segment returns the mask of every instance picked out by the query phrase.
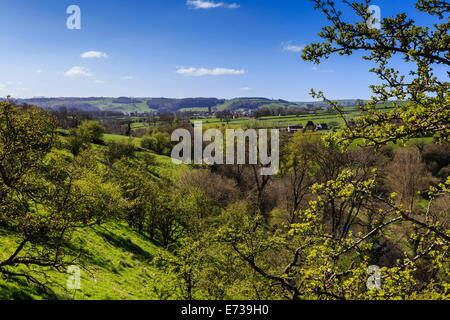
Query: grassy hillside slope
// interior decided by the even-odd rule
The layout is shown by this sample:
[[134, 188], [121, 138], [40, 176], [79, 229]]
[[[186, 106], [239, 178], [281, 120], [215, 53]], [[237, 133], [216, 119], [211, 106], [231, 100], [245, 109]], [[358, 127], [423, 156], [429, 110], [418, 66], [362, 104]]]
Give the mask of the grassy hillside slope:
[[[17, 299], [77, 299], [108, 300], [163, 299], [167, 298], [165, 285], [170, 279], [170, 275], [152, 265], [152, 260], [159, 250], [163, 249], [135, 231], [122, 222], [110, 222], [103, 225], [79, 229], [74, 233], [68, 261], [78, 258], [74, 265], [81, 267], [81, 290], [73, 291], [66, 290], [66, 283], [70, 275], [40, 268], [33, 270], [41, 273], [36, 276], [42, 282], [46, 282], [51, 290], [47, 292], [35, 285], [18, 278], [0, 279], [0, 300]], [[174, 180], [188, 170], [189, 166], [183, 164], [179, 165], [174, 165], [169, 157], [153, 154], [154, 162], [149, 168], [155, 176], [168, 178]], [[11, 256], [20, 241], [14, 233], [0, 226], [0, 261]], [[105, 135], [105, 141], [117, 141], [128, 139], [128, 137], [113, 135]], [[22, 272], [30, 271], [24, 268], [16, 269]], [[97, 149], [105, 147], [99, 146], [93, 146]]]
[[[92, 299], [96, 300], [123, 299], [160, 299], [158, 292], [164, 291], [164, 281], [168, 280], [169, 276], [150, 264], [153, 258], [160, 249], [145, 238], [123, 224], [110, 223], [104, 225], [78, 230], [74, 237], [79, 245], [71, 249], [74, 257], [80, 253], [81, 281], [81, 290], [69, 291], [65, 290], [67, 280], [69, 275], [52, 271], [46, 272], [53, 294], [46, 293], [35, 286], [28, 284], [21, 280], [7, 281], [0, 279], [0, 299]], [[15, 247], [16, 240], [14, 235], [0, 228], [0, 257], [5, 258]]]

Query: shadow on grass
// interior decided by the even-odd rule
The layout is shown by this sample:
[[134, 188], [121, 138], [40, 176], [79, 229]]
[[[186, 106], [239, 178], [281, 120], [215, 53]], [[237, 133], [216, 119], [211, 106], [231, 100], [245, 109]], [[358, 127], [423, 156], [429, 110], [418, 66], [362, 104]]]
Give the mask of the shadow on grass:
[[31, 284], [23, 279], [19, 278], [11, 277], [13, 278], [5, 278], [0, 284], [0, 300], [32, 300], [41, 299], [54, 300], [58, 300], [59, 298], [50, 288], [46, 288], [33, 284]]
[[112, 233], [108, 232], [98, 231], [98, 235], [115, 247], [120, 248], [135, 255], [135, 258], [141, 261], [147, 261], [153, 258], [153, 255], [143, 249], [139, 246], [134, 243], [130, 240]]

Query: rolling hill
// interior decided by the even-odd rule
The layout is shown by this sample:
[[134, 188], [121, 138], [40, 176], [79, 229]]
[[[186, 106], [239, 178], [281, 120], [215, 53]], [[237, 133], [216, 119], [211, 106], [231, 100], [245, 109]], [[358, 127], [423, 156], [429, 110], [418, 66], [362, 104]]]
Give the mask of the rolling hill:
[[[116, 98], [108, 97], [90, 97], [86, 98], [68, 97], [51, 98], [39, 97], [40, 98], [18, 99], [18, 103], [36, 105], [43, 108], [58, 109], [64, 107], [70, 109], [76, 109], [86, 111], [106, 111], [129, 112], [150, 112], [155, 111], [159, 112], [192, 111], [233, 110], [254, 110], [260, 108], [289, 108], [327, 107], [327, 104], [322, 102], [292, 102], [280, 99], [272, 99], [257, 97], [242, 97], [231, 99], [203, 98], [186, 98], [182, 99], [162, 98], [142, 98], [120, 97]], [[358, 100], [340, 100], [339, 102], [344, 106], [354, 106]]]

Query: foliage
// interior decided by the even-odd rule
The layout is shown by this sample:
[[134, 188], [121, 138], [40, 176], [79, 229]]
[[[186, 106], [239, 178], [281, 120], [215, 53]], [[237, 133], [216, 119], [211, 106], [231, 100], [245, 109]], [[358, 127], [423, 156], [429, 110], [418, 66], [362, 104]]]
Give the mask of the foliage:
[[[428, 208], [423, 216], [417, 206], [404, 207], [393, 192], [389, 197], [380, 189], [376, 172], [369, 167], [356, 170], [351, 163], [344, 161], [344, 168], [340, 165], [333, 168], [342, 171], [336, 176], [332, 174], [324, 181], [310, 187], [315, 196], [306, 209], [296, 211], [297, 217], [287, 234], [281, 229], [270, 232], [258, 217], [247, 216], [237, 224], [228, 224], [218, 229], [218, 240], [229, 245], [231, 250], [266, 282], [278, 287], [281, 293], [293, 299], [305, 298], [314, 299], [449, 299], [448, 284], [449, 275], [448, 250], [449, 243], [448, 217], [433, 214], [431, 205], [437, 198], [449, 195], [446, 183], [430, 188]], [[349, 55], [358, 50], [366, 51], [365, 59], [378, 63], [379, 67], [371, 70], [385, 83], [373, 87], [374, 99], [361, 107], [363, 115], [351, 123], [347, 120], [341, 107], [325, 98], [325, 94], [313, 92], [313, 96], [321, 98], [330, 103], [346, 124], [343, 130], [329, 135], [326, 141], [332, 146], [348, 147], [354, 140], [362, 138], [366, 144], [379, 147], [391, 142], [403, 142], [412, 137], [430, 135], [440, 142], [449, 140], [449, 83], [440, 81], [432, 74], [433, 65], [448, 65], [448, 22], [434, 25], [434, 29], [415, 26], [413, 21], [403, 15], [383, 20], [381, 30], [373, 29], [367, 25], [369, 1], [361, 3], [344, 1], [363, 20], [354, 24], [345, 23], [334, 2], [327, 0], [313, 0], [317, 8], [323, 11], [331, 25], [323, 28], [319, 35], [326, 41], [306, 46], [302, 58], [318, 63], [334, 53]], [[409, 247], [395, 260], [381, 267], [382, 287], [377, 290], [368, 290], [369, 263], [380, 263], [376, 253], [383, 237], [399, 229], [407, 230]], [[302, 154], [288, 149], [283, 174], [302, 174], [296, 168], [310, 166], [311, 161]], [[421, 0], [417, 4], [418, 9], [442, 19], [449, 11], [445, 2]], [[387, 65], [394, 54], [404, 54], [404, 62], [415, 63], [416, 69], [407, 77], [401, 75]], [[387, 112], [378, 110], [377, 105], [392, 99], [409, 101], [405, 103], [393, 103], [394, 109]], [[417, 173], [422, 180], [426, 174], [422, 165]], [[417, 183], [410, 188], [417, 191]], [[276, 252], [277, 260], [272, 259]]]
[[[35, 108], [22, 109], [7, 103], [1, 103], [2, 129], [0, 133], [1, 147], [1, 159], [0, 170], [1, 174], [0, 225], [14, 232], [18, 242], [15, 247], [8, 249], [8, 257], [0, 262], [0, 273], [9, 276], [19, 276], [33, 282], [38, 282], [33, 275], [33, 266], [61, 269], [67, 262], [65, 258], [65, 249], [73, 231], [79, 227], [96, 224], [115, 217], [115, 213], [122, 209], [122, 202], [118, 188], [104, 180], [101, 171], [86, 153], [74, 159], [59, 153], [49, 153], [55, 142], [55, 129], [51, 117], [46, 113]], [[15, 271], [15, 266], [26, 265], [31, 271], [24, 273]]]
[[169, 155], [171, 151], [172, 143], [169, 134], [156, 130], [151, 130], [142, 138], [141, 143], [142, 148], [147, 149], [153, 151], [158, 154], [165, 155]]
[[75, 128], [70, 130], [70, 135], [68, 139], [68, 143], [69, 149], [74, 155], [78, 155], [82, 150], [89, 148], [91, 143], [103, 144], [103, 136], [106, 129], [97, 121], [85, 121]]
[[[414, 21], [403, 14], [381, 20], [381, 30], [369, 27], [366, 22], [370, 17], [369, 8], [369, 0], [358, 2], [342, 1], [347, 4], [361, 21], [354, 23], [347, 23], [334, 2], [329, 0], [313, 0], [316, 9], [320, 9], [325, 15], [330, 24], [324, 27], [318, 35], [325, 41], [308, 45], [304, 50], [303, 59], [319, 63], [333, 54], [350, 55], [357, 51], [364, 51], [364, 59], [377, 63], [378, 67], [370, 70], [384, 83], [371, 86], [374, 94], [372, 100], [362, 107], [363, 115], [351, 123], [344, 119], [347, 125], [341, 132], [330, 136], [329, 140], [347, 146], [355, 139], [363, 138], [367, 144], [377, 146], [392, 142], [404, 142], [412, 137], [432, 135], [437, 141], [449, 141], [450, 124], [450, 85], [448, 81], [438, 79], [433, 72], [434, 67], [439, 65], [450, 66], [449, 54], [450, 42], [448, 14], [449, 10], [448, 3], [431, 0], [418, 0], [416, 6], [418, 11], [427, 13], [437, 22], [431, 27], [416, 26]], [[404, 62], [415, 67], [406, 76], [388, 65], [396, 55], [402, 56]], [[386, 113], [377, 109], [377, 104], [392, 101], [394, 109]], [[343, 115], [343, 110], [338, 104], [329, 101], [332, 106], [339, 114]], [[327, 100], [322, 92], [313, 92], [313, 96]], [[406, 103], [396, 103], [406, 99]]]
[[130, 158], [134, 156], [135, 151], [135, 147], [132, 141], [131, 140], [128, 140], [124, 141], [112, 141], [107, 144], [107, 149], [105, 152], [105, 156], [109, 164], [113, 163], [117, 160], [119, 160], [125, 157], [126, 157]]

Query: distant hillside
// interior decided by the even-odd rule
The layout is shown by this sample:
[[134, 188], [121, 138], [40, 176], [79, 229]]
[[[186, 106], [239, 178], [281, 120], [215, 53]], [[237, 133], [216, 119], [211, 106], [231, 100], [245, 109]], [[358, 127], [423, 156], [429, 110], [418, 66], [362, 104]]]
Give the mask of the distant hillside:
[[225, 101], [224, 99], [208, 98], [190, 98], [180, 99], [158, 98], [152, 98], [147, 101], [147, 105], [152, 109], [167, 111], [177, 111], [185, 109], [198, 108], [203, 108], [207, 109], [209, 108], [213, 108], [218, 105], [224, 103]]
[[[120, 97], [116, 98], [94, 97], [85, 98], [65, 97], [60, 98], [42, 98], [20, 99], [17, 102], [35, 105], [43, 108], [58, 109], [64, 107], [70, 109], [77, 109], [87, 111], [108, 111], [131, 112], [146, 112], [155, 111], [159, 112], [192, 111], [225, 110], [254, 110], [260, 108], [323, 107], [329, 107], [325, 102], [294, 102], [278, 99], [278, 100], [259, 97], [241, 97], [233, 99], [201, 98], [188, 98], [182, 99], [162, 98], [140, 98]], [[343, 107], [354, 106], [363, 100], [354, 100], [338, 100]]]
[[295, 103], [283, 100], [276, 100], [264, 98], [240, 97], [242, 98], [237, 98], [225, 101], [223, 104], [217, 106], [217, 110], [253, 110], [261, 108], [272, 108], [301, 107]]
[[[361, 103], [365, 103], [369, 100], [353, 99], [344, 99], [342, 100], [335, 100], [343, 107], [350, 107], [358, 105]], [[296, 102], [296, 104], [306, 107], [321, 107], [326, 108], [330, 105], [322, 101], [318, 101], [316, 102]]]

